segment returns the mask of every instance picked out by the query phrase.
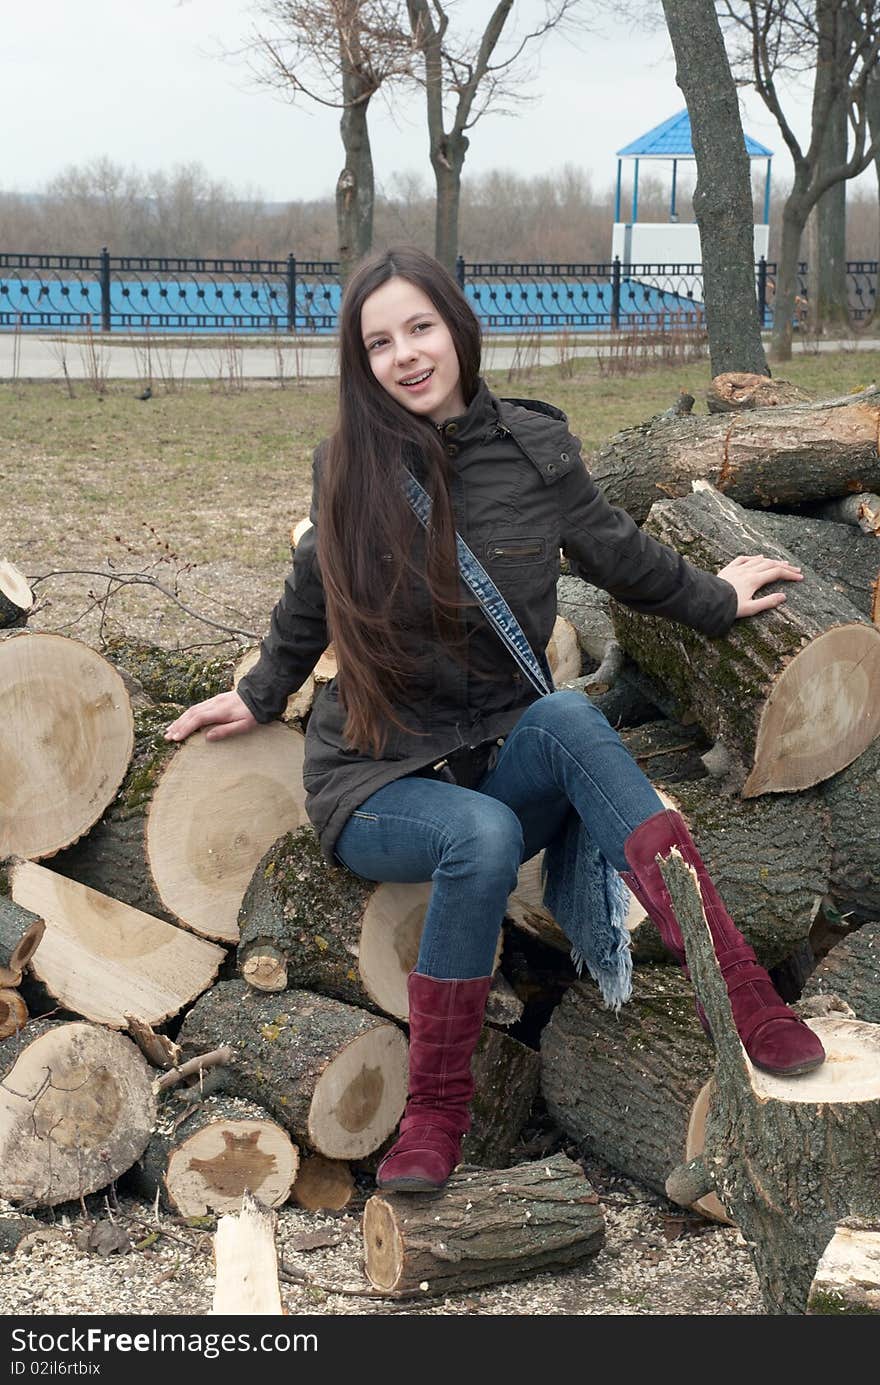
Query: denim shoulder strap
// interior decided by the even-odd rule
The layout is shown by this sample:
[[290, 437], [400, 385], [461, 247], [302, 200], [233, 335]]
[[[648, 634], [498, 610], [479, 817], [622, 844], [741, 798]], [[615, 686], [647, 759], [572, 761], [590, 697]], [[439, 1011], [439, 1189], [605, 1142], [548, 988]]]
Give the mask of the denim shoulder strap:
[[[460, 535], [456, 531], [456, 542], [460, 575], [478, 601], [491, 624], [519, 666], [539, 693], [546, 695], [554, 691], [553, 678], [545, 656], [536, 657], [515, 616], [499, 590]], [[408, 469], [404, 468], [404, 483], [409, 504], [426, 530], [430, 524], [431, 501], [424, 489]]]

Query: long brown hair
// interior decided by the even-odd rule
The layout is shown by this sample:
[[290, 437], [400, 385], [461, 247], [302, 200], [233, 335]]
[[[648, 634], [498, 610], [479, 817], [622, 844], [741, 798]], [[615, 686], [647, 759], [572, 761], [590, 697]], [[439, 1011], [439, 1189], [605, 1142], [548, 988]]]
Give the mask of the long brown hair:
[[[405, 702], [414, 677], [429, 675], [430, 653], [406, 635], [424, 626], [424, 591], [429, 591], [435, 632], [454, 657], [460, 658], [464, 636], [459, 613], [474, 602], [460, 597], [449, 465], [436, 428], [430, 420], [413, 414], [389, 395], [373, 375], [361, 333], [361, 312], [367, 297], [394, 277], [404, 279], [426, 293], [451, 334], [459, 364], [462, 396], [469, 405], [478, 387], [481, 346], [480, 325], [457, 283], [436, 260], [414, 247], [402, 247], [374, 255], [360, 265], [346, 287], [339, 316], [339, 416], [320, 468], [317, 556], [325, 591], [328, 624], [339, 667], [339, 694], [346, 711], [345, 738], [352, 745], [380, 757], [386, 747], [389, 724], [413, 732], [395, 713], [393, 700]], [[432, 526], [424, 540], [424, 571], [414, 557], [422, 548], [419, 523], [410, 509], [401, 482], [401, 466], [420, 461], [424, 468], [421, 480], [432, 500]]]

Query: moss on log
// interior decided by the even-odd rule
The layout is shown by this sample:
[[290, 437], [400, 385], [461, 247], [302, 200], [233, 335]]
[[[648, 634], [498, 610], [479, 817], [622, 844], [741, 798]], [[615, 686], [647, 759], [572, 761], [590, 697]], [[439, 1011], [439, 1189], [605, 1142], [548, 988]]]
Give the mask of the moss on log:
[[117, 637], [107, 641], [102, 652], [108, 660], [137, 679], [147, 694], [156, 702], [180, 704], [185, 707], [231, 689], [233, 685], [233, 671], [241, 655], [241, 647], [230, 643], [229, 650], [206, 660], [203, 651], [171, 650], [146, 642]]
[[183, 710], [180, 705], [164, 703], [140, 708], [134, 711], [135, 738], [133, 755], [127, 773], [117, 794], [98, 823], [76, 845], [52, 857], [51, 868], [59, 873], [162, 920], [176, 922], [175, 916], [164, 906], [158, 894], [147, 863], [145, 837], [146, 814], [163, 770], [175, 752], [174, 744], [164, 739], [164, 730]]

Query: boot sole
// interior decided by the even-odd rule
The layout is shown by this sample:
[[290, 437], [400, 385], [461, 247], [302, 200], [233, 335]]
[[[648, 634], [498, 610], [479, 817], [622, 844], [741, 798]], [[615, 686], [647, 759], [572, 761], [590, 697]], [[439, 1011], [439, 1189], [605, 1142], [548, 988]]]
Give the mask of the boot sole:
[[442, 1190], [446, 1183], [437, 1184], [428, 1180], [412, 1178], [401, 1178], [377, 1183], [377, 1192], [436, 1192]]
[[758, 1063], [754, 1059], [750, 1059], [754, 1066], [760, 1070], [775, 1075], [783, 1077], [802, 1075], [819, 1067], [825, 1062], [825, 1056], [817, 1059], [807, 1061], [798, 1065], [780, 1069], [774, 1068]]

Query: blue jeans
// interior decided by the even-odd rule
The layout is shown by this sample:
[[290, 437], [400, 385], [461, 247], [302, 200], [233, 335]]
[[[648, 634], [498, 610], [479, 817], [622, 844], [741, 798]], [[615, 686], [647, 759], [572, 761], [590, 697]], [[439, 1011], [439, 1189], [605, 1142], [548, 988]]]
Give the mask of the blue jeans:
[[530, 705], [503, 745], [495, 765], [473, 790], [425, 777], [405, 776], [377, 790], [349, 817], [335, 847], [338, 860], [356, 874], [371, 881], [433, 882], [416, 969], [420, 973], [439, 978], [475, 978], [491, 973], [500, 928], [520, 865], [549, 845], [573, 804], [597, 847], [616, 870], [628, 869], [622, 845], [630, 832], [664, 805], [603, 714], [582, 693], [561, 690]]

